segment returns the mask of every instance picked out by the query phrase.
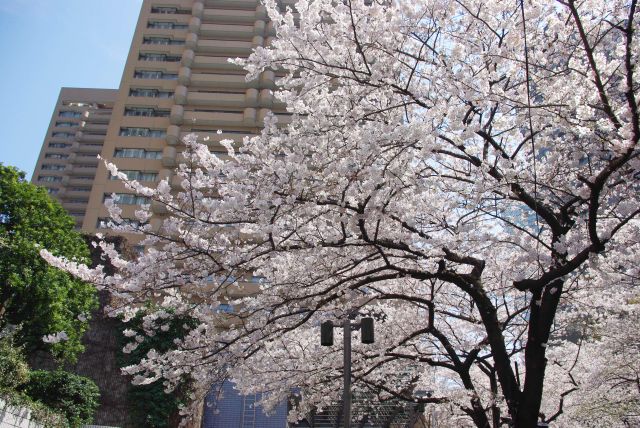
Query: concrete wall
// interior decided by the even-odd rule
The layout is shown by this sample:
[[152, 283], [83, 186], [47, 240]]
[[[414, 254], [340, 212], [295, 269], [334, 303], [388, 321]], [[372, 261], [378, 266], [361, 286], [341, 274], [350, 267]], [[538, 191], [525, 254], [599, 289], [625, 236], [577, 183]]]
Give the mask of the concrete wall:
[[43, 428], [42, 425], [30, 421], [31, 414], [30, 410], [24, 408], [11, 406], [6, 403], [5, 401], [0, 398], [0, 428]]

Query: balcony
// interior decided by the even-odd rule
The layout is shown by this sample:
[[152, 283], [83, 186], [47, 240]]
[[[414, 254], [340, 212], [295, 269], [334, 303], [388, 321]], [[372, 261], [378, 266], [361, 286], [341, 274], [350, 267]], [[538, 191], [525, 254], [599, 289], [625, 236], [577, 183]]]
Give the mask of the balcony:
[[62, 206], [68, 211], [82, 211], [86, 210], [88, 202], [88, 200], [85, 202], [79, 203], [81, 202], [70, 202], [62, 200]]
[[257, 115], [256, 108], [247, 108], [240, 112], [202, 112], [188, 111], [184, 113], [184, 122], [196, 125], [223, 126], [255, 126], [255, 122]]
[[183, 86], [179, 86], [176, 90], [176, 103], [198, 106], [205, 106], [209, 107], [213, 106], [222, 108], [229, 107], [233, 108], [246, 107], [263, 107], [268, 108], [285, 109], [285, 104], [280, 102], [275, 99], [270, 89], [263, 89], [259, 91], [254, 88], [247, 89], [242, 93], [240, 89], [235, 93], [224, 89], [208, 91], [189, 91]]
[[[266, 12], [262, 6], [259, 6], [253, 10], [240, 10], [234, 9], [230, 10], [226, 9], [204, 9], [201, 20], [209, 22], [211, 21], [215, 22], [219, 22], [239, 24], [252, 24], [257, 20], [266, 18]], [[258, 8], [262, 8], [259, 11]]]
[[81, 122], [79, 123], [73, 125], [75, 126], [53, 126], [51, 131], [54, 133], [72, 133], [77, 130], [81, 126]]
[[249, 56], [253, 48], [255, 47], [252, 41], [222, 40], [198, 40], [196, 52], [220, 55], [233, 56]]
[[99, 110], [93, 111], [89, 110], [84, 113], [84, 120], [89, 123], [93, 123], [108, 124], [110, 120], [112, 112], [111, 111]]
[[64, 186], [85, 186], [89, 185], [90, 186], [93, 181], [95, 177], [95, 170], [85, 175], [76, 176], [72, 175], [64, 175], [62, 183]]
[[205, 0], [204, 3], [205, 7], [220, 7], [225, 8], [248, 9], [254, 9], [259, 4], [259, 0]]
[[72, 144], [71, 151], [75, 153], [92, 153], [97, 155], [101, 152], [102, 148], [102, 144], [96, 144], [98, 143], [90, 144], [81, 144], [77, 141]]
[[[250, 137], [255, 135], [252, 130], [242, 131], [235, 131], [232, 133], [222, 131], [221, 135], [216, 132], [184, 132], [180, 133], [180, 138], [184, 138], [187, 134], [196, 134], [196, 140], [198, 143], [207, 145], [209, 149], [216, 153], [216, 155], [225, 157], [228, 149], [220, 144], [220, 140], [232, 140], [235, 142], [234, 146], [239, 147], [244, 137], [246, 136]], [[172, 188], [180, 184], [180, 179], [174, 175], [172, 178]]]
[[248, 25], [208, 24], [201, 24], [199, 33], [200, 37], [229, 39], [236, 40], [245, 40], [250, 41], [254, 35], [261, 35], [264, 33], [265, 21], [256, 21], [254, 25]]
[[196, 55], [193, 59], [191, 67], [202, 69], [210, 70], [219, 70], [224, 71], [228, 70], [235, 71], [240, 71], [243, 69], [241, 67], [230, 62], [228, 56], [208, 56]]
[[98, 123], [93, 122], [85, 121], [79, 129], [80, 131], [94, 133], [98, 133], [106, 135], [108, 126], [108, 124]]
[[[278, 125], [281, 126], [290, 124], [292, 121], [292, 115], [288, 113], [274, 113], [278, 121]], [[269, 111], [268, 109], [261, 109], [259, 112], [257, 120], [258, 120], [258, 126], [263, 126], [265, 118]]]
[[246, 81], [245, 75], [241, 74], [237, 75], [210, 73], [193, 73], [190, 80], [190, 85], [195, 86], [209, 88], [239, 89], [256, 88], [260, 85], [259, 80]]
[[76, 140], [80, 142], [91, 143], [103, 143], [105, 138], [105, 134], [88, 134], [81, 131], [76, 132]]
[[242, 93], [205, 92], [188, 92], [186, 99], [188, 104], [197, 106], [201, 105], [221, 107], [247, 107], [245, 106], [256, 107], [258, 104], [258, 90], [251, 88]]
[[185, 112], [185, 121], [194, 125], [215, 125], [213, 126], [230, 125], [235, 126], [242, 125], [244, 120], [244, 116], [242, 112], [234, 113], [223, 113], [201, 112]]
[[89, 153], [83, 152], [85, 153], [71, 153], [68, 159], [68, 163], [73, 165], [78, 164], [97, 166], [99, 162], [98, 157], [97, 159], [97, 154]]
[[[66, 176], [72, 177], [75, 176], [90, 176], [95, 177], [97, 162], [95, 166], [87, 167], [82, 164], [77, 165], [68, 164], [64, 172]], [[86, 184], [88, 181], [83, 182]]]
[[73, 199], [79, 199], [84, 198], [88, 200], [89, 198], [90, 192], [78, 191], [74, 191], [67, 189], [63, 188], [58, 194], [58, 195], [62, 200]]

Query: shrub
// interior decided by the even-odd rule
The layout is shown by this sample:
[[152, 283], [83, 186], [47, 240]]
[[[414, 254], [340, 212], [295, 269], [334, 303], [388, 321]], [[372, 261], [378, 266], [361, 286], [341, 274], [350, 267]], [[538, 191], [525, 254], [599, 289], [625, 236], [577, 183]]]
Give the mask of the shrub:
[[99, 390], [96, 384], [90, 379], [60, 370], [50, 371], [39, 370], [32, 372], [28, 383], [21, 388], [28, 396], [65, 415], [71, 427], [77, 427], [83, 424], [91, 423], [95, 411], [98, 406]]
[[12, 390], [26, 383], [29, 379], [29, 368], [22, 353], [22, 349], [14, 345], [12, 335], [0, 337], [0, 391], [8, 390]]

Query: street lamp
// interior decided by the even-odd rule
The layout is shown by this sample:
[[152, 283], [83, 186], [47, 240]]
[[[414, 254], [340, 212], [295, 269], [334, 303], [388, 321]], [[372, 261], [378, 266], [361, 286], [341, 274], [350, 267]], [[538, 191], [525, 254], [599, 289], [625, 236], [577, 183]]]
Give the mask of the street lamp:
[[[334, 327], [343, 327], [343, 338], [344, 344], [343, 348], [344, 368], [344, 381], [343, 400], [344, 428], [350, 428], [351, 416], [351, 331], [352, 327], [361, 329], [361, 343], [368, 344], [374, 343], [374, 329], [373, 318], [369, 317], [362, 318], [360, 322], [352, 324], [348, 314], [340, 325]], [[321, 324], [321, 346], [333, 346], [333, 333], [334, 325], [332, 321], [326, 321]]]

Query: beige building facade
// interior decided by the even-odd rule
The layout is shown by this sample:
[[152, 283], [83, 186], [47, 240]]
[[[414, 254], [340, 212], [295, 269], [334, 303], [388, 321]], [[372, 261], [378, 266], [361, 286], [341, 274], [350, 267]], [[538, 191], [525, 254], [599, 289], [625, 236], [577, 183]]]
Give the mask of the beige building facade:
[[32, 183], [45, 187], [50, 194], [61, 202], [63, 206], [74, 218], [78, 229], [82, 226], [98, 164], [97, 154], [101, 153], [113, 107], [118, 91], [114, 89], [70, 88], [61, 88], [32, 178]]
[[[174, 188], [178, 181], [172, 178], [172, 169], [180, 163], [183, 146], [180, 140], [185, 134], [196, 132], [200, 142], [206, 142], [214, 152], [227, 153], [218, 141], [226, 139], [240, 140], [259, 131], [266, 114], [271, 110], [279, 116], [280, 122], [285, 123], [290, 119], [283, 107], [274, 104], [272, 92], [275, 76], [272, 72], [262, 73], [258, 79], [246, 82], [244, 70], [228, 62], [229, 57], [247, 57], [255, 47], [268, 45], [275, 33], [267, 18], [265, 8], [256, 0], [144, 0], [101, 153], [104, 158], [111, 160], [130, 177], [150, 186], [167, 177]], [[150, 203], [146, 198], [133, 195], [121, 182], [111, 179], [106, 167], [100, 163], [97, 169], [82, 227], [83, 232], [100, 232], [108, 217], [103, 201], [115, 193], [122, 210], [122, 218], [134, 220], [134, 212], [140, 205]], [[155, 213], [161, 215], [164, 207], [151, 205]]]

